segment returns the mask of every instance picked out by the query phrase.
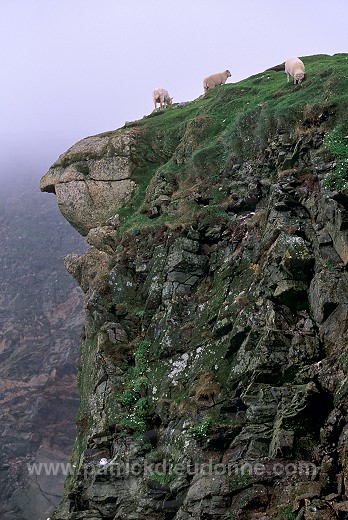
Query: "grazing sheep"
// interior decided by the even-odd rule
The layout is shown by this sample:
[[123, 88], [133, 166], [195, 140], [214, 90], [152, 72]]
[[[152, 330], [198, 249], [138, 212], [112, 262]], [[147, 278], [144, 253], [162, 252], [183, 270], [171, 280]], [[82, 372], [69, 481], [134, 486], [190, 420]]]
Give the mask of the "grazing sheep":
[[158, 102], [160, 105], [160, 110], [164, 107], [172, 105], [172, 100], [174, 99], [170, 97], [168, 91], [162, 88], [156, 88], [153, 93], [153, 98], [155, 109], [156, 110]]
[[290, 58], [286, 60], [285, 65], [285, 72], [287, 76], [288, 83], [291, 75], [294, 79], [294, 84], [298, 83], [300, 85], [304, 77], [305, 70], [303, 62], [298, 58]]
[[221, 85], [225, 83], [228, 77], [231, 77], [231, 74], [229, 70], [226, 70], [226, 71], [219, 73], [214, 74], [209, 76], [205, 78], [203, 82], [204, 90], [205, 94], [209, 89], [216, 87], [215, 86]]

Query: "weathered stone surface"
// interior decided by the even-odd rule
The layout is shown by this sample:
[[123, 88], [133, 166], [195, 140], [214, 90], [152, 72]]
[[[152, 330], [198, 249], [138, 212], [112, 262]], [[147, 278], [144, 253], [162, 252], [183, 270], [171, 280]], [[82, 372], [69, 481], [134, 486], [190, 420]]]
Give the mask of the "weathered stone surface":
[[113, 226], [104, 226], [102, 227], [94, 228], [90, 230], [86, 238], [88, 244], [101, 251], [104, 251], [109, 254], [113, 252], [116, 246], [117, 241], [116, 240], [117, 234]]
[[[208, 97], [191, 118], [178, 126], [174, 113], [154, 117], [133, 127], [150, 133], [151, 139], [142, 142], [141, 157], [131, 156], [139, 165], [143, 159], [148, 180], [119, 213], [128, 217], [94, 227], [87, 237], [91, 247], [82, 257], [71, 256], [66, 263], [85, 291], [86, 318], [80, 377], [81, 402], [76, 450], [77, 467], [62, 507], [54, 514], [57, 520], [71, 520], [77, 515], [99, 511], [103, 519], [165, 520], [238, 519], [329, 518], [344, 511], [346, 499], [348, 384], [347, 367], [347, 282], [344, 251], [347, 228], [343, 194], [329, 190], [323, 180], [336, 167], [325, 149], [324, 134], [336, 124], [335, 108], [298, 105], [296, 114], [292, 112], [294, 97], [289, 100], [289, 114], [277, 113], [279, 97], [289, 94], [278, 89], [259, 106], [242, 114], [221, 133], [217, 130], [234, 92]], [[92, 142], [99, 159], [108, 152], [109, 140], [104, 135]], [[87, 143], [72, 153], [65, 165], [68, 169], [91, 146]], [[105, 453], [105, 465], [89, 459], [92, 453]], [[252, 92], [260, 78], [252, 79]]]
[[315, 275], [312, 280], [309, 292], [309, 299], [312, 309], [313, 316], [317, 322], [321, 323], [326, 320], [339, 304], [344, 304], [348, 305], [348, 278], [346, 273], [337, 273], [324, 270]]
[[126, 202], [134, 188], [134, 183], [128, 179], [118, 181], [100, 180], [95, 179], [78, 181], [74, 180], [62, 183], [55, 184], [55, 191], [60, 210], [65, 218], [83, 235], [87, 234], [89, 229], [96, 227], [102, 223], [124, 203]]
[[56, 194], [58, 205], [63, 215], [82, 235], [86, 235], [90, 229], [97, 227], [108, 219], [130, 196], [135, 187], [135, 183], [131, 178], [132, 171], [131, 148], [133, 137], [131, 133], [124, 132], [116, 135], [89, 137], [77, 143], [61, 156], [42, 179], [40, 187], [42, 191], [52, 192]]

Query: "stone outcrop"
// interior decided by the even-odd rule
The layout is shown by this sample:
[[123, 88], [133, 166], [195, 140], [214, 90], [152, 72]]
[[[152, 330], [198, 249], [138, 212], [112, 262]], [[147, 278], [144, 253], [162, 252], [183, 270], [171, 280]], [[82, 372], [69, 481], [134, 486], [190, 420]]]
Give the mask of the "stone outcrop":
[[[215, 90], [191, 104], [180, 105], [132, 124], [141, 156], [132, 159], [139, 167], [135, 180], [137, 188], [127, 203], [88, 232], [89, 249], [82, 255], [70, 254], [65, 264], [85, 292], [86, 315], [79, 380], [81, 401], [78, 417], [78, 437], [71, 460], [75, 468], [66, 485], [65, 498], [53, 517], [57, 520], [138, 520], [241, 519], [260, 520], [345, 518], [348, 504], [346, 445], [347, 435], [347, 373], [346, 366], [348, 329], [347, 226], [348, 193], [343, 181], [336, 190], [338, 156], [327, 146], [327, 135], [339, 126], [347, 106], [341, 82], [347, 67], [347, 55], [314, 57], [306, 59], [307, 82], [296, 90], [274, 71]], [[341, 154], [348, 153], [342, 136]], [[329, 88], [333, 103], [326, 101]]]
[[41, 181], [41, 189], [46, 192], [55, 193], [60, 210], [64, 216], [82, 235], [86, 235], [90, 229], [95, 228], [116, 211], [130, 196], [136, 184], [131, 179], [131, 151], [134, 138], [132, 134], [128, 132], [120, 134], [103, 135], [86, 138], [73, 146], [66, 152], [60, 156]]

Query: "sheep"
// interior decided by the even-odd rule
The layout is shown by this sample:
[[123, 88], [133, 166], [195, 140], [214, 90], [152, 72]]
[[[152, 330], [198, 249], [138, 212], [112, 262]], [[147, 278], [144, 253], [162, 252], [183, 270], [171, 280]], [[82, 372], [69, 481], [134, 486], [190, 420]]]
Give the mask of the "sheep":
[[299, 83], [297, 84], [301, 84], [301, 83], [304, 78], [305, 70], [303, 62], [298, 58], [290, 58], [286, 60], [285, 65], [285, 72], [287, 75], [287, 81], [289, 82], [291, 75], [294, 79], [294, 84]]
[[169, 95], [168, 91], [162, 88], [156, 88], [153, 93], [153, 98], [155, 110], [157, 109], [157, 103], [161, 104], [160, 105], [160, 109], [169, 105], [171, 107], [173, 98], [169, 96]]
[[226, 70], [226, 71], [219, 73], [214, 74], [209, 76], [205, 78], [203, 82], [204, 90], [205, 94], [209, 89], [216, 87], [215, 86], [221, 85], [225, 83], [228, 77], [231, 77], [231, 74], [229, 70]]

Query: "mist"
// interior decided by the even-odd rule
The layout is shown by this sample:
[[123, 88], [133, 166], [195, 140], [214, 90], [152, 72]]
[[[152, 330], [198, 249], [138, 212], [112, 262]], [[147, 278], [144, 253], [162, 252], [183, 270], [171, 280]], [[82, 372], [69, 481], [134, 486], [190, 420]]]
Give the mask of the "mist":
[[0, 45], [5, 51], [2, 57], [2, 79], [0, 104], [1, 122], [0, 177], [11, 176], [13, 171], [30, 176], [36, 183], [58, 156], [81, 138], [122, 127], [125, 122], [142, 118], [153, 110], [152, 92], [155, 87], [165, 87], [176, 102], [190, 101], [203, 94], [202, 81], [205, 76], [228, 68], [233, 73], [228, 82], [236, 82], [282, 62], [290, 56], [304, 56], [313, 54], [347, 52], [346, 25], [348, 6], [345, 0], [306, 0], [265, 1], [251, 0], [238, 1], [222, 0], [180, 0], [163, 2], [158, 0], [73, 0], [0, 0]]

